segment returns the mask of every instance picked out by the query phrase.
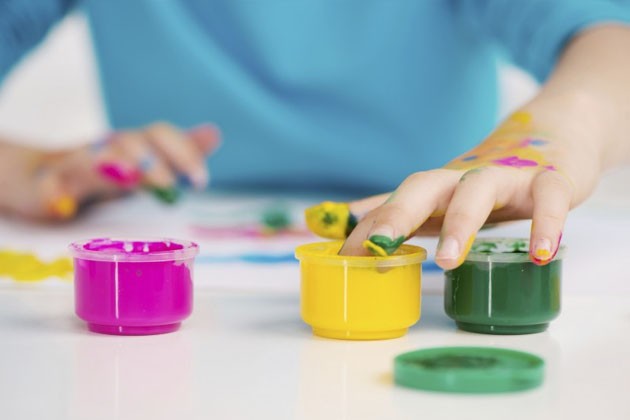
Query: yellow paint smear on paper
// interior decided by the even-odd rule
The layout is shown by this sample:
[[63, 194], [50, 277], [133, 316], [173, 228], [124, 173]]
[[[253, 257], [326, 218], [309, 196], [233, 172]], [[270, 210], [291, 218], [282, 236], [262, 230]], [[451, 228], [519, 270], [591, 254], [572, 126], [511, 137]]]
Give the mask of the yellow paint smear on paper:
[[67, 280], [71, 280], [73, 271], [72, 260], [68, 257], [61, 257], [49, 262], [42, 261], [36, 254], [5, 249], [0, 249], [0, 277], [8, 277], [19, 282], [36, 282], [45, 280], [52, 277], [56, 277]]

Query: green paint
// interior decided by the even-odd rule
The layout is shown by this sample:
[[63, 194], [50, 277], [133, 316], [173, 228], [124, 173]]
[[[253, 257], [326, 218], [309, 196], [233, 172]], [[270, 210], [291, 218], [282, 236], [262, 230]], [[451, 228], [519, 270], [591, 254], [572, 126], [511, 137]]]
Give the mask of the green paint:
[[180, 196], [180, 192], [178, 188], [174, 187], [163, 188], [157, 187], [152, 187], [150, 190], [153, 195], [159, 200], [164, 203], [169, 204], [173, 204], [178, 201]]
[[528, 254], [529, 252], [529, 245], [527, 241], [515, 241], [513, 244], [513, 251], [511, 252], [518, 253], [524, 253]]
[[493, 252], [493, 251], [497, 249], [497, 244], [492, 242], [481, 242], [481, 243], [473, 245], [472, 249], [471, 247], [471, 252], [487, 253], [489, 254]]
[[273, 230], [280, 230], [285, 229], [291, 226], [292, 222], [290, 216], [287, 211], [284, 207], [273, 207], [264, 211], [262, 215], [261, 221], [263, 225]]
[[346, 237], [349, 236], [354, 229], [357, 225], [358, 224], [358, 220], [354, 214], [350, 213], [348, 219], [346, 227]]
[[326, 226], [331, 226], [337, 223], [338, 219], [337, 215], [331, 212], [325, 212], [322, 218], [322, 223]]
[[443, 355], [439, 355], [432, 358], [419, 359], [410, 361], [407, 363], [416, 364], [428, 369], [448, 369], [452, 368], [477, 369], [487, 369], [496, 366], [499, 361], [493, 357], [487, 357], [467, 355], [454, 355], [447, 354]]
[[[369, 238], [369, 242], [385, 251], [386, 254], [389, 255], [393, 254], [400, 246], [405, 240], [405, 236], [400, 236], [393, 240], [387, 236], [379, 235], [374, 235]], [[381, 253], [376, 252], [377, 255]]]
[[561, 269], [561, 260], [556, 260], [544, 266], [538, 266], [529, 261], [511, 262], [471, 261], [467, 260], [458, 268], [445, 272], [446, 281], [444, 298], [445, 312], [453, 319], [461, 329], [473, 332], [492, 334], [523, 334], [540, 332], [546, 330], [549, 322], [557, 317], [560, 311]]

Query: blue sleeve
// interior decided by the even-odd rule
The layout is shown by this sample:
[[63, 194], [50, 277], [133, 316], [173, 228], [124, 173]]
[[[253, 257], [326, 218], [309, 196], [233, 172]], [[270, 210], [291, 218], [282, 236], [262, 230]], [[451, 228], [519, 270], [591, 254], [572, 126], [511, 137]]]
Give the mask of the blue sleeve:
[[0, 0], [0, 83], [13, 66], [23, 55], [42, 40], [53, 25], [64, 17], [67, 12], [74, 6], [77, 0]]
[[540, 81], [544, 80], [551, 72], [565, 44], [577, 33], [591, 26], [608, 22], [630, 23], [630, 0], [454, 0], [454, 5], [457, 15], [464, 21], [464, 25], [472, 30], [474, 34], [491, 40], [503, 46], [513, 62], [528, 71]]

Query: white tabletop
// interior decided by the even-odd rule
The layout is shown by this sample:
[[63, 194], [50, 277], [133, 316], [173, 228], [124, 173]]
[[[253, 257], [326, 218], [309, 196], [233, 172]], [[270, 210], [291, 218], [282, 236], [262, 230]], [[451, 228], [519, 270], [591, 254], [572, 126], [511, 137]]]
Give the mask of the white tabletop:
[[[51, 279], [34, 285], [0, 278], [0, 419], [154, 420], [165, 419], [306, 419], [311, 420], [428, 419], [630, 419], [630, 280], [626, 267], [630, 249], [625, 240], [630, 234], [630, 201], [625, 199], [601, 201], [597, 195], [589, 204], [573, 213], [564, 235], [569, 250], [564, 265], [562, 314], [545, 333], [519, 336], [493, 336], [460, 332], [442, 311], [442, 277], [438, 271], [424, 273], [422, 319], [405, 338], [384, 341], [350, 342], [315, 338], [299, 318], [298, 266], [294, 263], [260, 265], [235, 262], [196, 264], [195, 311], [179, 332], [160, 336], [122, 337], [93, 334], [73, 314], [72, 283]], [[395, 355], [421, 347], [478, 345], [518, 349], [538, 354], [547, 361], [545, 383], [537, 390], [505, 395], [456, 395], [422, 392], [396, 387], [392, 382], [392, 365]], [[192, 200], [172, 209], [163, 209], [145, 196], [103, 207], [74, 225], [49, 228], [0, 221], [0, 247], [31, 249], [51, 257], [60, 254], [69, 241], [86, 236], [155, 234], [175, 236], [191, 235], [190, 224], [201, 207], [217, 209], [243, 206], [243, 202], [209, 197], [210, 204]], [[236, 252], [290, 252], [294, 245], [309, 239], [304, 237], [262, 240], [211, 240], [192, 237], [201, 241], [202, 252], [232, 256]], [[527, 235], [528, 225], [524, 222], [493, 230], [486, 235]], [[431, 251], [436, 242], [420, 240]]]
[[[72, 294], [68, 291], [1, 291], [0, 295], [0, 377], [1, 419], [33, 419], [150, 420], [163, 419], [357, 419], [477, 419], [630, 419], [630, 366], [627, 361], [630, 354], [630, 296], [565, 297], [562, 316], [545, 333], [521, 336], [488, 336], [457, 331], [442, 309], [441, 296], [425, 296], [422, 320], [402, 339], [368, 342], [349, 342], [314, 338], [298, 317], [299, 303], [297, 295], [198, 292], [195, 313], [178, 333], [144, 337], [122, 337], [91, 334], [72, 314]], [[392, 383], [392, 359], [399, 353], [418, 348], [454, 345], [477, 345], [515, 348], [539, 354], [547, 361], [546, 380], [541, 388], [523, 393], [494, 396], [464, 396], [422, 392], [395, 387]]]

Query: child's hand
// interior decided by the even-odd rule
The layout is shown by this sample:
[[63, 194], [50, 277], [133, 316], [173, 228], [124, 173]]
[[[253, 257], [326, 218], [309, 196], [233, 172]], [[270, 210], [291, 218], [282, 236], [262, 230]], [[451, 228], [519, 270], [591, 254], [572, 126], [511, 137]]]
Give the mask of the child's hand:
[[532, 218], [530, 256], [536, 263], [543, 264], [550, 261], [558, 249], [567, 212], [590, 193], [599, 175], [599, 166], [591, 150], [581, 150], [536, 126], [528, 113], [520, 112], [515, 114], [478, 147], [448, 164], [445, 168], [416, 173], [407, 178], [394, 193], [367, 198], [350, 204], [350, 211], [359, 219], [359, 223], [349, 236], [340, 253], [346, 255], [368, 255], [364, 242], [377, 234], [397, 243], [413, 235], [441, 233], [435, 261], [444, 269], [453, 269], [462, 263], [478, 230], [486, 223]]
[[[466, 256], [471, 240], [484, 223], [527, 218], [532, 218], [530, 257], [536, 263], [549, 262], [557, 251], [565, 219], [569, 210], [587, 197], [595, 186], [602, 170], [630, 161], [630, 143], [627, 136], [630, 131], [630, 82], [630, 55], [618, 53], [630, 47], [630, 28], [619, 25], [597, 25], [582, 32], [568, 42], [552, 74], [540, 91], [524, 108], [505, 123], [477, 148], [452, 162], [443, 169], [414, 174], [404, 181], [394, 194], [375, 197], [350, 204], [350, 210], [358, 216], [365, 215], [350, 236], [342, 250], [343, 254], [366, 254], [360, 243], [377, 233], [391, 239], [406, 238], [417, 233], [441, 231], [436, 259], [441, 268], [451, 269], [459, 265]], [[395, 241], [380, 241], [388, 245]]]
[[98, 144], [61, 152], [48, 152], [26, 148], [17, 145], [0, 143], [0, 209], [6, 212], [33, 219], [52, 220], [64, 220], [74, 217], [81, 206], [94, 201], [113, 197], [140, 188], [168, 188], [174, 186], [179, 175], [187, 178], [193, 186], [200, 189], [205, 188], [209, 179], [205, 159], [219, 144], [219, 132], [211, 125], [201, 126], [187, 132], [182, 132], [169, 124], [157, 123], [140, 130], [117, 132]]

